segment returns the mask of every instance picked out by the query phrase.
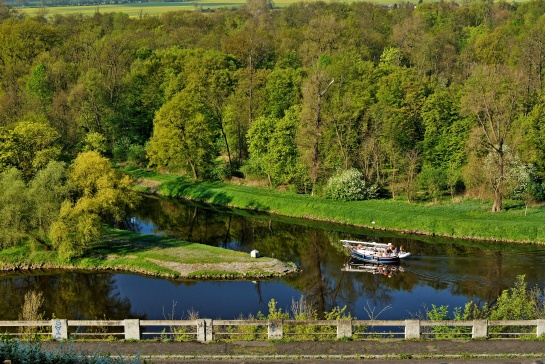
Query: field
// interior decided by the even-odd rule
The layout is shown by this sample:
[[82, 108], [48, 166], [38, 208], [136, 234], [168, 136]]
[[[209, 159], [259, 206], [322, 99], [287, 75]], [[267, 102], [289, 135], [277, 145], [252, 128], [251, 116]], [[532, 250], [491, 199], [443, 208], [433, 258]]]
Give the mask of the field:
[[[200, 7], [204, 10], [211, 9], [241, 7], [247, 2], [240, 0], [234, 0], [218, 2], [218, 1], [201, 0], [197, 1], [177, 2], [149, 2], [151, 3], [136, 2], [128, 4], [107, 4], [83, 6], [66, 6], [39, 8], [34, 7], [24, 8], [18, 8], [19, 11], [31, 17], [46, 11], [47, 16], [74, 14], [92, 15], [97, 12], [106, 13], [125, 13], [132, 17], [159, 15], [166, 12], [184, 10], [193, 11]], [[284, 7], [294, 3], [299, 2], [299, 0], [273, 0], [276, 7]], [[372, 2], [376, 4], [389, 4], [393, 1], [383, 0]]]

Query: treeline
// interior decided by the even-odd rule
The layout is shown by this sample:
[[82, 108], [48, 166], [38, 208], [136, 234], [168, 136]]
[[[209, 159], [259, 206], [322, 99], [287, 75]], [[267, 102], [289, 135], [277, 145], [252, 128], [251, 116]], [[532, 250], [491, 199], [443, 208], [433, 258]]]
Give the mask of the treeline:
[[[27, 182], [47, 160], [70, 160], [87, 147], [115, 160], [183, 174], [199, 179], [254, 178], [273, 186], [304, 193], [324, 194], [337, 198], [367, 198], [379, 195], [414, 200], [432, 200], [462, 194], [494, 198], [493, 211], [501, 210], [504, 197], [521, 199], [526, 203], [544, 200], [545, 142], [541, 132], [545, 125], [545, 103], [542, 95], [545, 67], [545, 0], [514, 3], [481, 1], [405, 4], [389, 9], [364, 2], [344, 3], [302, 2], [274, 11], [266, 0], [248, 0], [245, 9], [210, 12], [170, 12], [162, 15], [131, 18], [121, 13], [24, 18], [6, 4], [0, 8], [0, 166], [19, 168]], [[20, 149], [43, 157], [35, 164], [22, 165], [14, 151]], [[336, 191], [335, 184], [353, 186], [358, 191]], [[50, 134], [31, 130], [41, 127], [53, 129]], [[27, 144], [19, 142], [20, 133]]]

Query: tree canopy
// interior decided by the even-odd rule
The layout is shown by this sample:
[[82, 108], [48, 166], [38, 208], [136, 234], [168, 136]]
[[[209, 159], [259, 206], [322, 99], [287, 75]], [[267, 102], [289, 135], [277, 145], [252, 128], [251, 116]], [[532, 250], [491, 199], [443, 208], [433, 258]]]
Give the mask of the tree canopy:
[[[206, 12], [183, 11], [133, 18], [123, 14], [65, 15], [24, 17], [3, 3], [0, 14], [0, 170], [6, 172], [15, 167], [26, 185], [52, 161], [72, 161], [80, 152], [97, 151], [113, 161], [178, 173], [197, 179], [262, 178], [269, 186], [287, 188], [303, 193], [322, 194], [330, 178], [354, 169], [362, 173], [367, 186], [379, 186], [380, 196], [411, 201], [432, 200], [460, 194], [493, 200], [493, 211], [501, 211], [504, 197], [521, 198], [524, 183], [513, 178], [511, 170], [531, 170], [533, 188], [524, 193], [524, 201], [542, 200], [545, 171], [545, 149], [541, 133], [544, 123], [545, 7], [542, 0], [533, 0], [523, 3], [460, 3], [448, 2], [405, 4], [389, 7], [362, 2], [347, 3], [301, 2], [280, 9], [265, 1], [250, 1], [244, 7]], [[61, 216], [72, 215], [77, 202], [72, 201]]]

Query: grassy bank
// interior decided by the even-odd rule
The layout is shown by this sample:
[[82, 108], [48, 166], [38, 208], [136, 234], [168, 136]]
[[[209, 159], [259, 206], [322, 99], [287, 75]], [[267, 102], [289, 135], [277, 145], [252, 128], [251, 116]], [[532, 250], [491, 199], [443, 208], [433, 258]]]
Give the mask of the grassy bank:
[[170, 238], [139, 234], [127, 231], [111, 229], [100, 243], [89, 248], [83, 257], [67, 262], [58, 259], [56, 252], [42, 249], [38, 246], [22, 245], [6, 249], [0, 250], [0, 270], [6, 271], [34, 269], [54, 269], [111, 270], [126, 271], [155, 276], [178, 278], [205, 278], [210, 279], [223, 278], [246, 278], [250, 279], [280, 276], [293, 271], [293, 267], [282, 263], [275, 259], [263, 257], [256, 259], [245, 253], [228, 250], [196, 243], [185, 242]]
[[[466, 200], [456, 203], [446, 202], [439, 204], [409, 204], [403, 201], [377, 200], [348, 202], [334, 201], [306, 195], [300, 195], [261, 188], [236, 185], [218, 182], [196, 182], [174, 175], [163, 175], [141, 170], [127, 170], [132, 176], [144, 181], [143, 190], [150, 191], [161, 195], [195, 200], [213, 204], [260, 211], [294, 217], [347, 224], [381, 230], [389, 230], [404, 233], [419, 234], [468, 239], [504, 242], [545, 243], [545, 206], [530, 207], [526, 215], [522, 205], [512, 202], [506, 202], [504, 211], [499, 213], [490, 213], [491, 205], [474, 200]], [[149, 181], [157, 181], [155, 185]]]

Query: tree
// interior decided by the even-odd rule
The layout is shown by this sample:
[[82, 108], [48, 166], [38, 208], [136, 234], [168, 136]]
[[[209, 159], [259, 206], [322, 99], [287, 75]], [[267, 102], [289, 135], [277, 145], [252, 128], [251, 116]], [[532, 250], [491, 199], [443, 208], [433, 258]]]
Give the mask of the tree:
[[86, 248], [100, 239], [103, 231], [103, 223], [113, 223], [122, 221], [130, 209], [135, 207], [138, 201], [138, 196], [132, 189], [132, 185], [128, 176], [119, 177], [107, 158], [103, 157], [96, 151], [90, 151], [79, 154], [69, 168], [67, 183], [71, 196], [63, 202], [60, 211], [59, 217], [52, 225], [50, 232], [51, 241], [58, 251], [61, 257], [68, 258], [81, 255]]
[[35, 176], [30, 182], [28, 186], [28, 197], [31, 204], [32, 212], [30, 217], [31, 233], [34, 237], [42, 242], [46, 240], [50, 229], [52, 225], [58, 218], [60, 212], [61, 204], [68, 196], [68, 190], [66, 182], [66, 166], [64, 162], [52, 161], [44, 168], [37, 172]]
[[490, 154], [492, 165], [493, 178], [489, 179], [489, 188], [494, 192], [494, 200], [491, 212], [501, 211], [504, 193], [504, 182], [506, 174], [505, 147], [515, 119], [521, 109], [521, 97], [519, 75], [506, 67], [497, 65], [495, 66], [482, 66], [475, 69], [472, 75], [465, 84], [465, 93], [461, 100], [462, 110], [476, 120], [481, 136], [482, 145]]
[[13, 129], [4, 129], [0, 131], [0, 168], [4, 169], [12, 166], [20, 169], [24, 177], [28, 181], [40, 169], [45, 167], [49, 162], [56, 159], [60, 155], [61, 149], [57, 145], [59, 134], [51, 127], [48, 124], [44, 117], [32, 113], [25, 116], [23, 120], [17, 123]]
[[154, 120], [154, 133], [147, 147], [148, 157], [151, 165], [172, 170], [181, 170], [189, 174], [195, 179], [206, 177], [210, 175], [216, 154], [214, 143], [214, 133], [213, 124], [209, 114], [204, 113], [202, 106], [192, 102], [191, 96], [182, 91], [166, 104], [158, 111]]
[[308, 79], [303, 85], [303, 105], [301, 115], [301, 126], [298, 138], [303, 162], [309, 170], [313, 196], [315, 193], [316, 185], [320, 176], [322, 167], [322, 158], [320, 146], [322, 137], [323, 127], [323, 108], [329, 90], [335, 79], [329, 77], [327, 66], [330, 62], [329, 57], [324, 56], [315, 65]]
[[30, 206], [26, 192], [26, 185], [21, 172], [14, 167], [5, 171], [0, 174], [0, 229], [2, 232], [2, 237], [0, 240], [0, 247], [4, 248], [12, 246], [19, 242], [28, 235], [25, 234], [28, 230], [28, 216], [30, 212]]
[[298, 152], [296, 142], [296, 133], [299, 121], [298, 118], [300, 111], [299, 107], [294, 107], [286, 112], [284, 118], [278, 119], [271, 117], [262, 117], [255, 120], [247, 134], [250, 156], [247, 167], [255, 172], [265, 174], [267, 177], [271, 186], [275, 186], [279, 184], [295, 182], [298, 178]]

